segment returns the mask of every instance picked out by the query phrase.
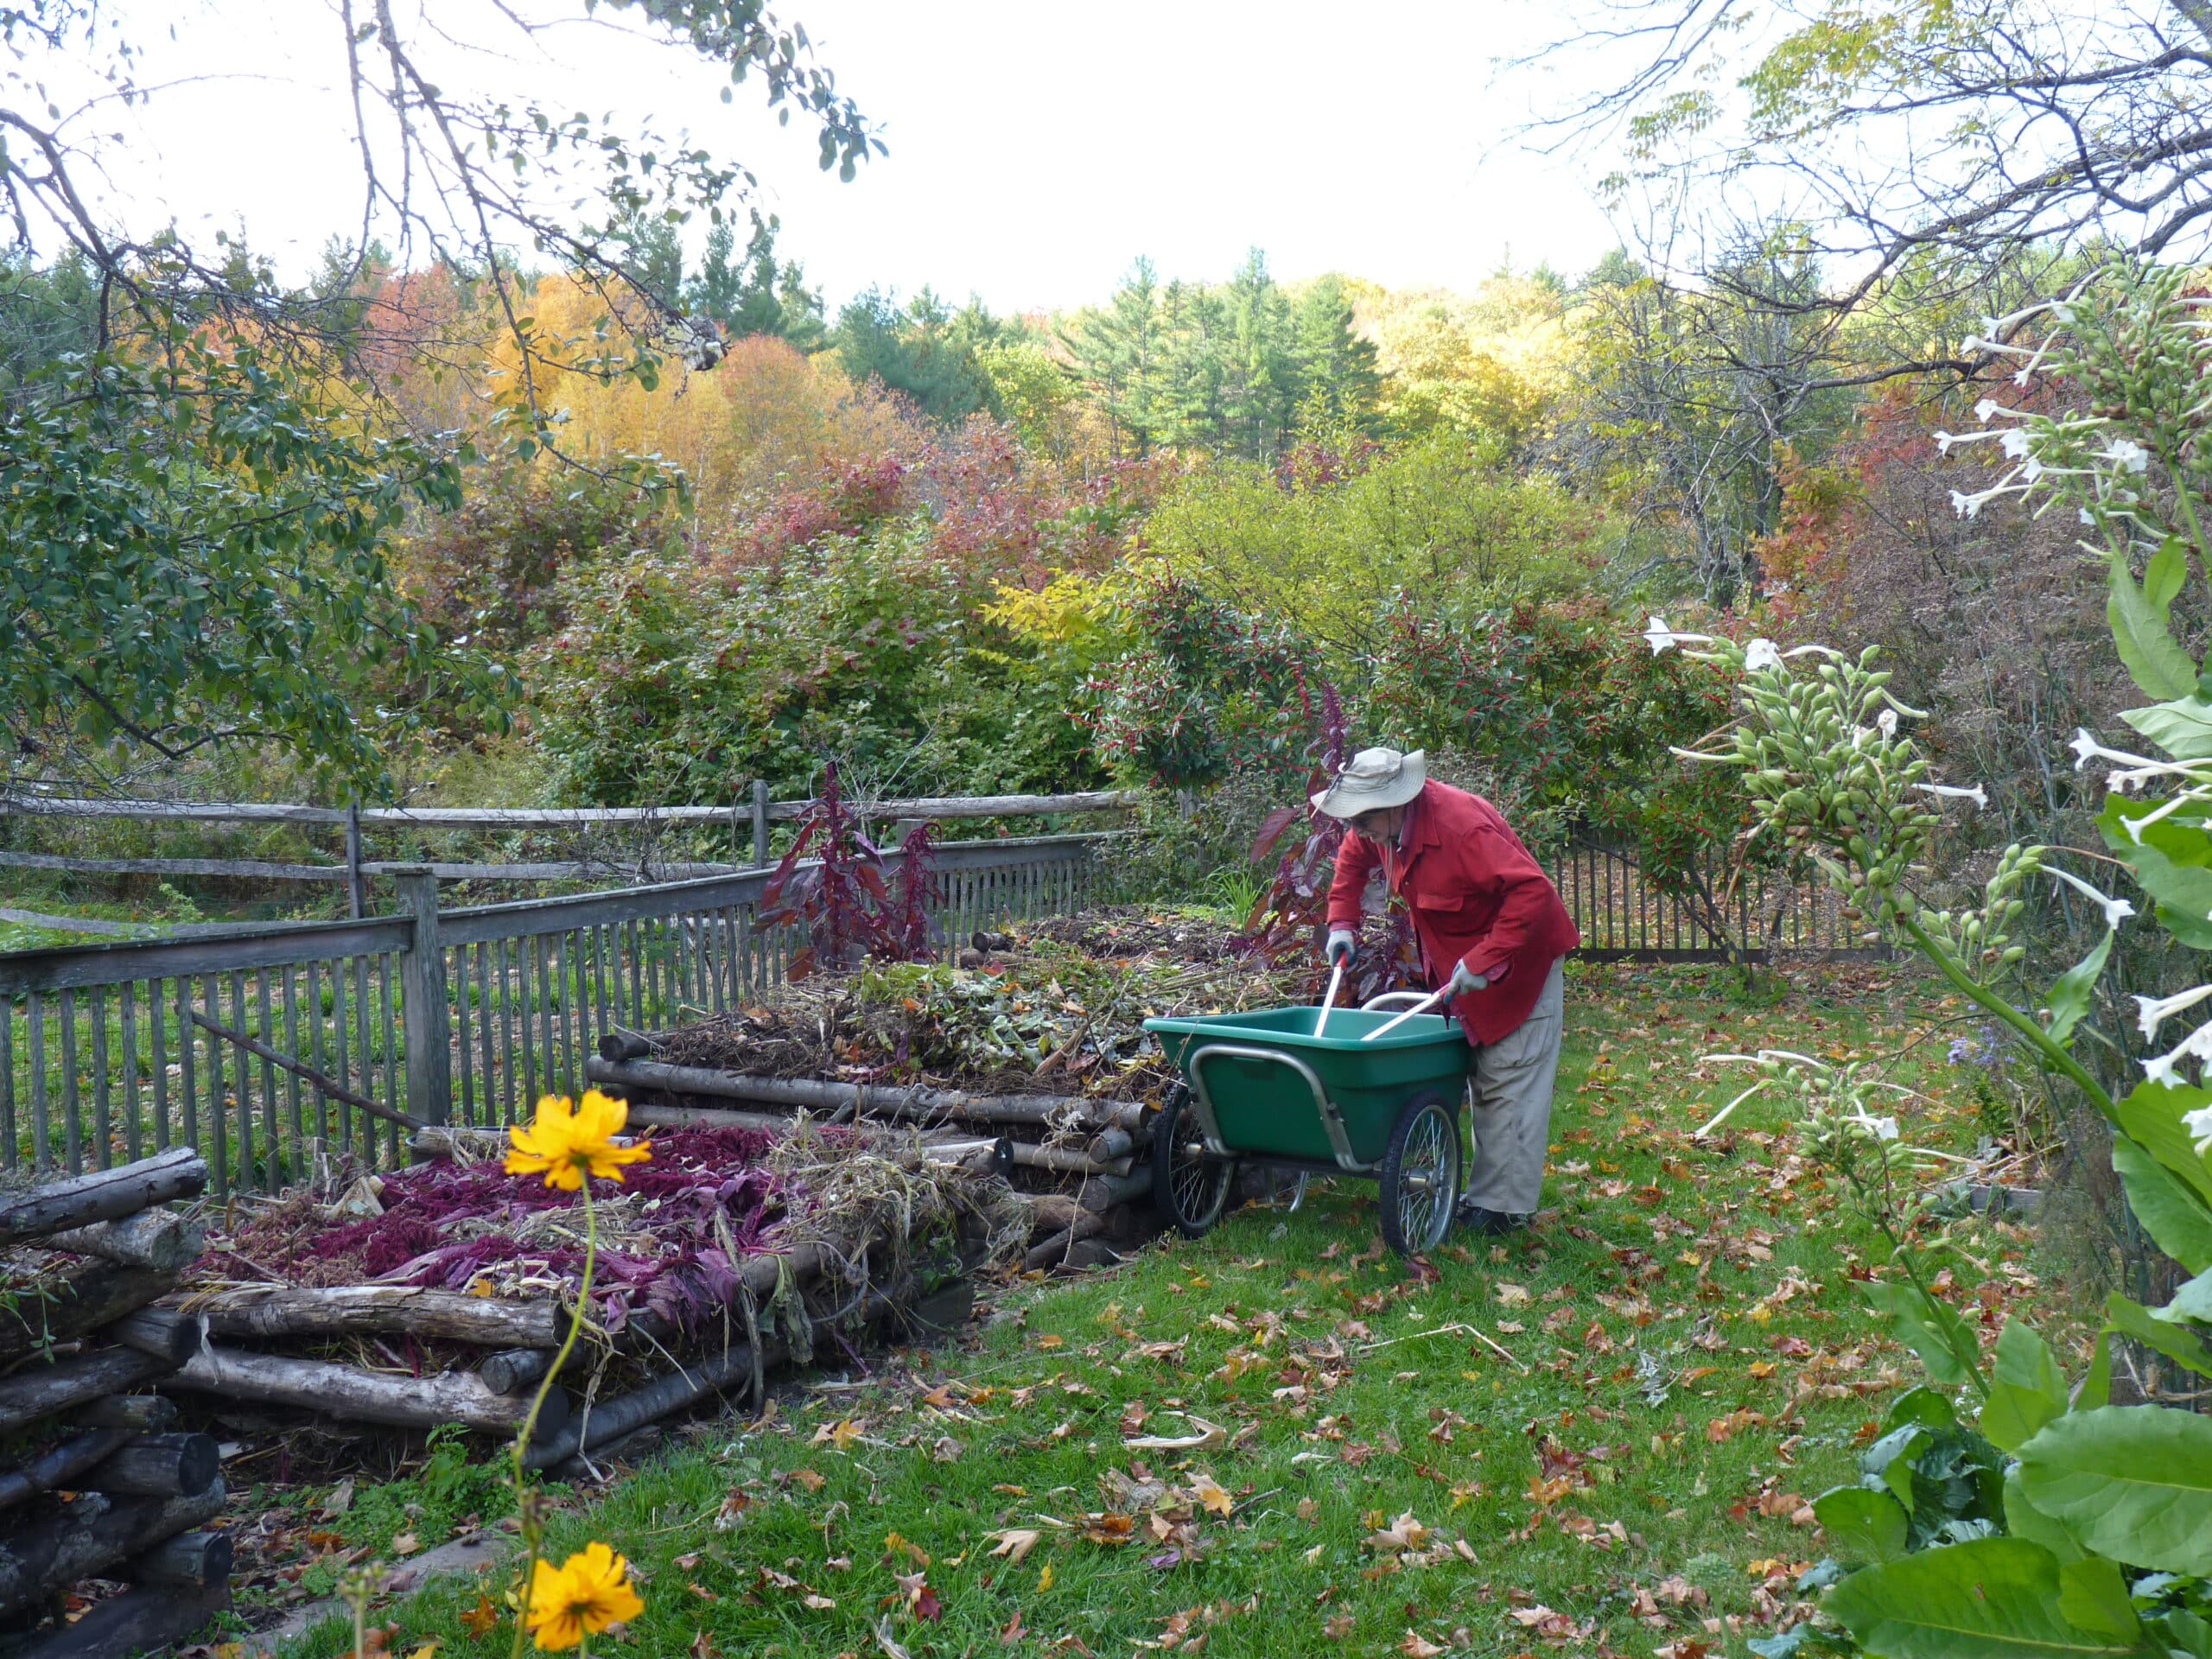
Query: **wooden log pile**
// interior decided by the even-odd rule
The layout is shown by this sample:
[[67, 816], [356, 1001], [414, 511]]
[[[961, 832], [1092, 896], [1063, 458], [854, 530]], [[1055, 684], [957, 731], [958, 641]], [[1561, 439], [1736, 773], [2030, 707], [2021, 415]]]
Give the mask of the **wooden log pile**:
[[643, 1127], [706, 1126], [778, 1131], [788, 1128], [802, 1112], [832, 1123], [875, 1122], [918, 1128], [925, 1145], [956, 1147], [981, 1133], [1002, 1137], [1014, 1181], [1032, 1205], [1033, 1221], [1023, 1265], [1033, 1271], [1092, 1265], [1109, 1252], [1106, 1235], [1127, 1243], [1147, 1231], [1154, 1182], [1149, 1159], [1153, 1109], [1148, 1104], [1075, 1096], [977, 1094], [957, 1090], [761, 1076], [736, 1070], [670, 1065], [650, 1058], [662, 1039], [619, 1030], [605, 1035], [586, 1069], [594, 1084], [631, 1102], [630, 1122]]
[[[775, 1366], [804, 1361], [878, 1326], [905, 1340], [928, 1333], [931, 1317], [916, 1306], [945, 1282], [1018, 1256], [1028, 1236], [1028, 1212], [1006, 1185], [1006, 1141], [969, 1132], [944, 1141], [859, 1126], [795, 1132], [772, 1138], [750, 1124], [675, 1125], [653, 1135], [653, 1158], [594, 1189], [601, 1260], [578, 1347], [546, 1395], [526, 1457], [531, 1465], [583, 1474], [610, 1448], [711, 1395], [751, 1392]], [[455, 1127], [417, 1134], [412, 1167], [353, 1186], [332, 1202], [298, 1192], [270, 1206], [235, 1236], [216, 1238], [194, 1274], [144, 1317], [204, 1330], [207, 1340], [162, 1381], [233, 1427], [301, 1421], [350, 1438], [456, 1425], [504, 1440], [518, 1433], [569, 1329], [581, 1265], [583, 1218], [573, 1196], [504, 1171], [505, 1135]]]
[[[11, 1659], [58, 1659], [162, 1646], [185, 1637], [227, 1605], [232, 1542], [215, 1523], [227, 1501], [214, 1440], [180, 1429], [177, 1405], [146, 1389], [197, 1362], [204, 1338], [199, 1323], [153, 1308], [201, 1252], [203, 1224], [168, 1205], [200, 1196], [208, 1172], [189, 1149], [171, 1149], [147, 1160], [0, 1196], [0, 1264], [7, 1281], [0, 1321], [0, 1427], [19, 1452], [0, 1461], [0, 1627], [19, 1638]], [[47, 1623], [74, 1586], [91, 1578], [128, 1585], [73, 1624]]]

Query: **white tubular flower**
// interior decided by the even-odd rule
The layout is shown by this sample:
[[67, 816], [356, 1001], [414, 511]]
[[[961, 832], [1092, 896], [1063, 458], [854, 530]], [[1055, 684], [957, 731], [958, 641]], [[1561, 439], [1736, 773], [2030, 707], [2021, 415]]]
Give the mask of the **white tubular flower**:
[[2201, 1068], [2212, 1055], [2212, 1021], [2198, 1027], [2179, 1044], [2164, 1054], [2150, 1058], [2145, 1061], [2145, 1073], [2152, 1080], [2170, 1088], [2185, 1086], [2178, 1068], [2186, 1062], [2194, 1061]]
[[1745, 671], [1755, 671], [1769, 669], [1779, 669], [1782, 665], [1782, 656], [1778, 648], [1773, 642], [1763, 638], [1755, 638], [1746, 645], [1744, 664]]
[[1969, 788], [1966, 788], [1927, 783], [1916, 783], [1911, 787], [1942, 798], [1969, 801], [1979, 809], [1987, 809], [1988, 800], [1984, 786], [1978, 784]]
[[2116, 931], [2121, 921], [2138, 914], [2130, 900], [2107, 895], [2090, 884], [2063, 869], [2050, 867], [2045, 872], [2056, 880], [2073, 887], [2101, 907], [2108, 930]]
[[2013, 459], [2024, 459], [2030, 455], [2030, 435], [2024, 428], [2005, 429], [1999, 435], [2001, 447], [2005, 455]]
[[1895, 1116], [1876, 1116], [1864, 1113], [1855, 1113], [1848, 1116], [1844, 1121], [1861, 1128], [1872, 1138], [1878, 1141], [1894, 1141], [1899, 1138], [1899, 1126]]
[[2212, 1106], [2207, 1106], [2182, 1115], [2182, 1124], [2195, 1143], [2195, 1150], [2202, 1156], [2212, 1153]]
[[2140, 444], [2125, 438], [2114, 438], [2100, 453], [2101, 457], [2116, 463], [2126, 470], [2139, 474], [2146, 472], [2149, 456], [2146, 449]]
[[1986, 422], [1997, 416], [2002, 416], [2010, 418], [2019, 418], [2022, 412], [2003, 406], [1992, 398], [1984, 398], [1976, 404], [1974, 410], [1977, 420]]
[[2132, 753], [2115, 750], [2101, 744], [2083, 728], [2077, 728], [2077, 732], [2068, 746], [2077, 754], [2076, 771], [2083, 770], [2093, 758], [2101, 760], [2128, 768], [2157, 771], [2182, 772], [2183, 768]]
[[1885, 709], [1877, 715], [1876, 725], [1877, 729], [1885, 740], [1894, 739], [1897, 728], [1898, 718], [1895, 709]]
[[1711, 644], [1713, 637], [1706, 634], [1678, 632], [1669, 628], [1662, 617], [1653, 615], [1642, 636], [1650, 645], [1656, 656], [1672, 647], [1689, 644]]
[[1732, 753], [1724, 754], [1711, 753], [1670, 745], [1669, 753], [1680, 759], [1726, 764], [1739, 764], [1738, 756]]
[[2165, 997], [2155, 998], [2136, 995], [2134, 999], [2139, 1006], [2139, 1027], [2145, 1040], [2154, 1039], [2159, 1027], [2164, 1020], [2183, 1011], [2212, 996], [2212, 982]]

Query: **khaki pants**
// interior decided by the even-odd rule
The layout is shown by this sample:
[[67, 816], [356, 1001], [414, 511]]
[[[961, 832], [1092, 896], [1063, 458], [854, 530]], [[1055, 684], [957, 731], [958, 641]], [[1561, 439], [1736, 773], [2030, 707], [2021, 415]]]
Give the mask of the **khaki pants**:
[[1547, 1154], [1549, 1122], [1563, 1025], [1563, 966], [1554, 960], [1537, 1001], [1526, 1020], [1500, 1041], [1478, 1047], [1473, 1071], [1471, 1118], [1475, 1144], [1465, 1201], [1483, 1210], [1522, 1217], [1539, 1209]]

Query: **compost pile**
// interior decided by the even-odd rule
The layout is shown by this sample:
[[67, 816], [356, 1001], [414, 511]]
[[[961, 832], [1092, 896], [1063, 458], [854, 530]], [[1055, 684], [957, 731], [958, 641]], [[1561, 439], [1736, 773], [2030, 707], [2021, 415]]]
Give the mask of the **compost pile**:
[[[777, 1135], [729, 1127], [677, 1127], [652, 1133], [652, 1158], [594, 1187], [599, 1246], [579, 1346], [547, 1400], [529, 1456], [535, 1465], [567, 1467], [711, 1394], [760, 1386], [767, 1369], [855, 1342], [866, 1325], [899, 1319], [929, 1294], [1004, 1260], [1029, 1236], [1031, 1214], [997, 1173], [989, 1142], [931, 1147], [912, 1132], [798, 1121]], [[424, 1429], [450, 1423], [501, 1435], [519, 1429], [582, 1296], [588, 1224], [579, 1196], [504, 1170], [502, 1138], [482, 1131], [427, 1131], [413, 1143], [423, 1162], [335, 1189], [296, 1189], [215, 1236], [167, 1306], [177, 1317], [206, 1323], [211, 1344], [166, 1385], [214, 1396], [219, 1421], [278, 1408], [327, 1430], [357, 1435], [371, 1425]]]
[[[499, 1157], [464, 1153], [357, 1185], [334, 1220], [330, 1209], [303, 1191], [264, 1211], [202, 1256], [194, 1282], [200, 1287], [239, 1281], [314, 1287], [378, 1283], [467, 1292], [480, 1297], [573, 1299], [584, 1261], [585, 1220], [575, 1194], [548, 1187], [540, 1175], [508, 1175]], [[771, 1137], [740, 1129], [683, 1128], [654, 1136], [651, 1160], [627, 1167], [620, 1188], [601, 1183], [596, 1205], [600, 1244], [591, 1316], [609, 1336], [622, 1332], [636, 1313], [649, 1309], [690, 1335], [735, 1300], [739, 1264], [787, 1214], [785, 1181], [766, 1160]], [[832, 1155], [861, 1153], [850, 1132], [831, 1132], [823, 1139]]]
[[817, 975], [788, 987], [771, 1003], [732, 1011], [652, 1038], [652, 1057], [678, 1065], [740, 1070], [759, 1076], [948, 1085], [985, 1093], [1052, 1092], [1123, 1101], [1154, 1099], [1172, 1077], [1141, 1023], [1152, 1016], [1224, 1011], [1313, 999], [1311, 972], [1281, 970], [1239, 949], [1234, 930], [1218, 922], [1119, 907], [1074, 918], [1039, 920], [1008, 934], [976, 933], [950, 963], [870, 964], [847, 975]]

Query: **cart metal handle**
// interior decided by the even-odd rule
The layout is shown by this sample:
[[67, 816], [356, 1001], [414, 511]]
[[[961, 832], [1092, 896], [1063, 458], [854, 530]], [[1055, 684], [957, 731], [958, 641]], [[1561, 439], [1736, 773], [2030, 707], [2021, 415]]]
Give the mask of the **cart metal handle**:
[[1237, 1155], [1222, 1141], [1216, 1112], [1203, 1074], [1204, 1062], [1216, 1056], [1285, 1065], [1295, 1071], [1309, 1086], [1319, 1117], [1339, 1166], [1350, 1173], [1364, 1173], [1373, 1166], [1359, 1160], [1352, 1151], [1340, 1113], [1329, 1098], [1319, 1077], [1309, 1065], [1295, 1056], [1278, 1051], [1241, 1045], [1211, 1044], [1191, 1053], [1184, 1062], [1191, 1082], [1194, 1105], [1209, 1152], [1219, 1158]]
[[1360, 1005], [1362, 1012], [1382, 1011], [1387, 1008], [1402, 1006], [1411, 1007], [1427, 999], [1427, 993], [1408, 990], [1398, 990], [1379, 994]]

